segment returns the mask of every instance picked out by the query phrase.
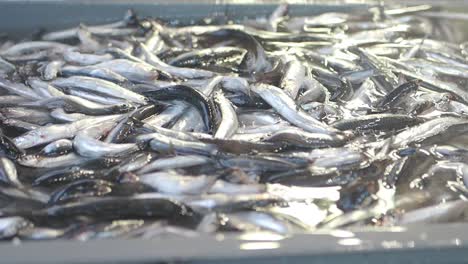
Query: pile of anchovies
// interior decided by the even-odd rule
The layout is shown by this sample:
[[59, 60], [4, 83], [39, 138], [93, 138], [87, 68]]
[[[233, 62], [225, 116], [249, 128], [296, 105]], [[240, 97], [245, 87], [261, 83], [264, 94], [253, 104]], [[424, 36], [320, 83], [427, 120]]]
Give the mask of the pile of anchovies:
[[381, 6], [349, 13], [328, 13], [307, 17], [288, 16], [288, 5], [280, 5], [270, 16], [237, 22], [215, 17], [190, 25], [138, 17], [130, 10], [121, 21], [102, 25], [82, 25], [61, 31], [43, 32], [21, 41], [0, 37], [0, 239], [9, 240], [135, 238], [154, 238], [169, 236], [192, 236], [203, 233], [234, 232], [270, 232], [285, 234], [337, 228], [404, 225], [418, 223], [464, 222], [468, 217], [468, 45], [446, 16], [426, 5], [391, 9]]

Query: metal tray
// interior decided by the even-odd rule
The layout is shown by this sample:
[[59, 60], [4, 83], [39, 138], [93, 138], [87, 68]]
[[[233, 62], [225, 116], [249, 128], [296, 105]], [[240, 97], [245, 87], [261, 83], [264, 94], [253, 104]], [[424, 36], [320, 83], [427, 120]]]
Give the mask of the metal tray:
[[451, 224], [449, 225], [439, 225], [413, 226], [405, 228], [398, 227], [387, 229], [370, 229], [357, 231], [349, 230], [336, 230], [328, 232], [295, 235], [287, 237], [264, 233], [245, 235], [203, 236], [188, 238], [164, 238], [152, 240], [105, 240], [82, 242], [64, 241], [42, 242], [25, 242], [21, 244], [0, 243], [0, 263], [28, 263], [43, 264], [66, 263], [88, 263], [92, 264], [111, 263], [174, 263], [213, 264], [217, 263], [232, 264], [284, 264], [295, 263], [299, 264], [320, 263], [334, 264], [387, 263], [468, 263], [468, 224]]
[[[468, 263], [468, 224], [436, 225], [398, 227], [387, 229], [337, 230], [326, 232], [294, 235], [289, 237], [280, 237], [272, 234], [202, 236], [189, 238], [179, 238], [175, 237], [150, 240], [105, 240], [84, 242], [62, 241], [42, 242], [0, 243], [0, 263], [188, 263], [310, 263]], [[141, 16], [151, 16], [163, 19], [177, 19], [183, 23], [190, 23], [207, 16], [225, 16], [234, 19], [267, 15], [275, 8], [277, 1], [263, 1], [259, 4], [251, 0], [236, 1], [202, 0], [197, 2], [176, 0], [157, 1], [143, 0], [131, 1], [111, 0], [87, 1], [56, 1], [52, 0], [18, 1], [8, 1], [0, 0], [0, 34], [7, 34], [15, 38], [27, 36], [40, 28], [51, 29], [66, 28], [81, 23], [92, 24], [118, 20], [131, 7]], [[330, 1], [317, 0], [305, 1], [291, 5], [291, 14], [296, 15], [309, 15], [332, 11], [349, 12], [373, 4], [368, 1]], [[444, 2], [445, 5], [467, 7], [467, 1], [452, 0]], [[404, 4], [436, 2], [431, 0], [427, 1], [411, 0]]]

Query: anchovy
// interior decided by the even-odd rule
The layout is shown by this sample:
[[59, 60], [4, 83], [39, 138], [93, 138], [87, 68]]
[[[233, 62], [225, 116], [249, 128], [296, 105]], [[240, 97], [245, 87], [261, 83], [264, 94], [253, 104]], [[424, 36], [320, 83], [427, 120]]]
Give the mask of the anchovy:
[[1, 88], [5, 89], [11, 93], [30, 99], [35, 100], [41, 99], [39, 95], [38, 95], [30, 88], [22, 84], [17, 83], [13, 83], [9, 81], [6, 79], [0, 77], [0, 88]]
[[71, 50], [66, 50], [63, 54], [64, 60], [69, 63], [81, 65], [92, 65], [107, 61], [113, 60], [113, 56], [109, 54], [90, 54], [82, 53], [69, 49]]
[[0, 106], [4, 107], [21, 105], [22, 104], [30, 101], [29, 99], [16, 95], [2, 95], [4, 96], [0, 96]]
[[45, 125], [49, 123], [52, 123], [53, 119], [51, 117], [48, 112], [40, 109], [33, 109], [22, 107], [7, 107], [0, 109], [0, 113], [4, 118], [20, 120], [26, 122], [39, 125]]
[[26, 133], [13, 139], [14, 144], [21, 148], [30, 148], [39, 145], [52, 142], [53, 141], [64, 138], [70, 138], [74, 136], [80, 130], [92, 125], [100, 123], [104, 121], [110, 121], [118, 119], [121, 116], [117, 115], [112, 115], [114, 116], [97, 117], [82, 119], [71, 123], [58, 125], [51, 125], [37, 128]]
[[182, 100], [192, 105], [197, 108], [200, 112], [203, 118], [205, 124], [208, 129], [212, 130], [217, 122], [215, 118], [214, 107], [213, 102], [209, 99], [202, 93], [195, 89], [187, 86], [181, 85], [177, 85], [175, 86], [167, 87], [154, 91], [143, 93], [153, 101], [162, 100]]
[[140, 171], [144, 169], [142, 168], [149, 166], [152, 162], [152, 161], [155, 157], [154, 153], [144, 152], [142, 153], [137, 153], [132, 155], [126, 160], [122, 162], [119, 166], [118, 171], [121, 172], [125, 172]]
[[166, 72], [172, 76], [185, 79], [189, 79], [208, 78], [213, 77], [215, 74], [209, 71], [199, 69], [195, 69], [180, 67], [176, 67], [169, 65], [162, 61], [155, 55], [150, 52], [145, 46], [144, 44], [140, 43], [140, 47], [146, 60], [149, 64], [153, 66], [160, 71]]
[[360, 48], [352, 48], [352, 52], [358, 54], [362, 59], [367, 67], [372, 68], [382, 75], [376, 75], [372, 77], [372, 78], [381, 89], [385, 91], [388, 91], [397, 84], [397, 79], [394, 73], [389, 70], [389, 68], [384, 61], [382, 61], [376, 56]]
[[41, 126], [24, 121], [16, 119], [6, 118], [0, 115], [0, 122], [6, 127], [14, 128], [15, 129], [22, 132], [25, 132], [37, 129]]
[[128, 136], [134, 131], [136, 127], [143, 125], [141, 121], [147, 117], [154, 114], [158, 111], [158, 107], [153, 105], [149, 105], [135, 110], [128, 114], [128, 116], [122, 119], [107, 135], [104, 141], [107, 142], [122, 143], [120, 142], [125, 141]]
[[72, 76], [72, 77], [53, 80], [52, 84], [62, 88], [82, 89], [94, 92], [99, 92], [111, 96], [129, 100], [130, 101], [141, 104], [145, 104], [147, 102], [145, 97], [122, 87], [111, 82], [103, 80], [87, 77], [76, 76]]
[[67, 167], [63, 169], [54, 169], [41, 175], [34, 180], [32, 184], [34, 186], [45, 186], [63, 184], [69, 183], [81, 179], [92, 179], [102, 177], [99, 171], [95, 170], [86, 169], [82, 169], [78, 167]]
[[52, 49], [56, 51], [62, 51], [62, 52], [67, 49], [71, 48], [71, 46], [57, 42], [47, 41], [32, 41], [28, 42], [24, 42], [16, 44], [3, 51], [0, 51], [0, 55], [3, 56], [13, 56], [31, 52], [37, 52], [37, 51], [46, 49], [50, 50]]
[[236, 106], [244, 108], [252, 108], [265, 109], [269, 109], [269, 106], [263, 99], [259, 98], [252, 93], [246, 94], [242, 94], [239, 93], [235, 94], [226, 94], [226, 97]]
[[187, 133], [166, 128], [149, 125], [145, 124], [144, 128], [149, 130], [154, 133], [145, 134], [137, 136], [136, 139], [137, 142], [146, 142], [150, 141], [154, 137], [158, 137], [159, 135], [163, 135], [171, 138], [183, 140], [188, 141], [198, 141], [198, 137], [196, 136], [192, 133]]
[[228, 156], [219, 160], [220, 164], [226, 167], [235, 167], [244, 168], [247, 170], [259, 172], [270, 171], [282, 171], [289, 170], [295, 168], [295, 164], [284, 160], [280, 158], [272, 157], [263, 157], [252, 155], [240, 155], [238, 156]]
[[368, 78], [374, 75], [375, 74], [375, 70], [373, 69], [366, 69], [362, 70], [349, 72], [346, 72], [340, 75], [340, 77], [342, 80], [350, 82], [354, 84], [355, 83], [359, 84], [366, 80]]
[[330, 93], [321, 83], [314, 79], [315, 78], [309, 77], [311, 78], [306, 78], [303, 83], [303, 86], [306, 91], [299, 95], [297, 99], [297, 104], [300, 105], [310, 102], [316, 102], [314, 101], [323, 102], [328, 102], [330, 98]]
[[142, 83], [136, 84], [131, 87], [133, 91], [137, 92], [139, 93], [152, 91], [160, 89], [166, 87], [177, 85], [177, 83], [175, 82], [169, 81], [155, 80], [150, 83], [152, 84], [146, 83]]
[[62, 75], [66, 76], [79, 75], [92, 77], [102, 79], [113, 82], [118, 83], [123, 83], [128, 82], [128, 79], [121, 75], [109, 69], [105, 68], [98, 68], [91, 66], [85, 67], [81, 67], [68, 65], [68, 66], [63, 67], [61, 70]]
[[196, 215], [189, 207], [172, 200], [161, 198], [148, 198], [135, 196], [137, 197], [114, 197], [92, 198], [84, 198], [79, 201], [68, 203], [61, 205], [55, 205], [34, 213], [39, 216], [57, 217], [55, 218], [65, 217], [73, 215], [82, 215], [92, 217], [98, 217], [102, 219], [116, 219], [125, 218], [130, 219], [134, 218], [138, 219], [143, 218], [171, 218], [196, 217]]
[[218, 60], [223, 60], [223, 62], [227, 62], [233, 57], [239, 57], [244, 55], [246, 51], [244, 49], [235, 47], [214, 47], [216, 48], [211, 48], [193, 51], [187, 52], [179, 55], [169, 60], [168, 59], [168, 64], [179, 67], [202, 67], [208, 64], [215, 64]]
[[[341, 167], [350, 165], [354, 166], [355, 165], [361, 166], [361, 164], [367, 165], [367, 156], [355, 149], [346, 146], [344, 147], [333, 148], [323, 149], [316, 149], [305, 155], [311, 161], [313, 161], [313, 166], [322, 167], [322, 168], [329, 167]], [[332, 157], [337, 157], [334, 159], [330, 158]]]
[[23, 229], [19, 231], [18, 235], [21, 239], [28, 240], [48, 240], [57, 239], [61, 238], [64, 234], [66, 230], [60, 229], [48, 228], [36, 227], [32, 227], [34, 228], [29, 228]]
[[241, 77], [223, 76], [221, 80], [221, 84], [222, 88], [228, 91], [236, 93], [236, 92], [240, 92], [248, 95], [250, 93], [249, 84], [247, 80]]
[[392, 145], [396, 147], [403, 147], [408, 145], [412, 143], [419, 143], [432, 138], [437, 138], [439, 136], [447, 138], [455, 136], [466, 132], [468, 121], [464, 119], [452, 117], [441, 117], [436, 119], [430, 120], [421, 124], [417, 126], [412, 127], [399, 133], [395, 137], [392, 141]]
[[85, 157], [93, 158], [108, 157], [112, 157], [123, 156], [139, 150], [138, 145], [133, 143], [125, 143], [121, 144], [107, 143], [96, 139], [91, 136], [78, 132], [73, 141], [73, 146], [77, 153]]
[[403, 157], [402, 159], [398, 160], [392, 165], [391, 165], [385, 169], [384, 176], [384, 180], [385, 186], [390, 188], [394, 187], [399, 179], [403, 174], [404, 169], [408, 166], [409, 162], [409, 158], [407, 157]]
[[46, 145], [39, 153], [43, 155], [61, 155], [69, 152], [73, 150], [73, 143], [71, 140], [65, 139], [60, 139]]
[[56, 78], [60, 72], [62, 65], [63, 67], [64, 62], [62, 61], [52, 61], [45, 66], [43, 72], [43, 79], [46, 80], [52, 80]]
[[0, 153], [5, 155], [10, 158], [15, 159], [23, 154], [24, 154], [24, 150], [21, 149], [17, 147], [11, 138], [6, 136], [3, 131], [4, 130], [0, 128]]
[[283, 76], [280, 82], [280, 86], [279, 87], [286, 91], [293, 100], [295, 100], [304, 81], [306, 70], [304, 66], [300, 62], [293, 60], [286, 63], [285, 67], [285, 71]]
[[266, 152], [277, 152], [281, 151], [285, 147], [283, 142], [255, 142], [243, 140], [233, 139], [223, 139], [207, 137], [199, 137], [199, 140], [205, 143], [212, 144], [216, 145], [220, 151], [231, 153], [241, 154], [245, 153]]
[[418, 79], [417, 81], [412, 81], [401, 85], [396, 88], [388, 93], [378, 104], [378, 107], [384, 108], [393, 107], [397, 101], [401, 100], [401, 98], [405, 96], [411, 92], [416, 90], [418, 87], [419, 83]]
[[261, 212], [237, 212], [227, 214], [226, 217], [229, 220], [224, 224], [232, 227], [237, 228], [241, 231], [246, 232], [250, 231], [253, 232], [260, 230], [265, 230], [279, 234], [286, 234], [292, 230], [290, 224], [275, 217], [271, 213]]
[[216, 154], [218, 150], [216, 145], [206, 143], [191, 141], [187, 141], [173, 138], [160, 134], [155, 134], [149, 143], [150, 147], [154, 150], [160, 152], [174, 152], [172, 151], [183, 153], [189, 153], [205, 155], [212, 155]]
[[258, 127], [277, 124], [284, 122], [280, 116], [274, 112], [269, 110], [250, 110], [248, 111], [243, 111], [238, 113], [238, 119], [240, 124], [240, 128], [242, 131], [246, 130], [250, 127]]
[[321, 62], [324, 66], [329, 66], [338, 71], [355, 72], [358, 68], [358, 67], [354, 60], [349, 58], [342, 58], [334, 56], [330, 56], [313, 52], [308, 50], [305, 50], [305, 55], [313, 60], [317, 60]]
[[211, 187], [208, 192], [211, 193], [235, 194], [249, 194], [262, 193], [266, 191], [266, 186], [262, 184], [235, 184], [231, 183], [221, 180], [217, 180]]
[[229, 100], [218, 90], [214, 95], [214, 102], [219, 109], [221, 116], [221, 121], [214, 135], [215, 138], [228, 138], [232, 136], [236, 132], [238, 125], [237, 115], [233, 106]]
[[62, 108], [67, 111], [85, 114], [88, 115], [99, 115], [112, 114], [126, 112], [133, 108], [132, 104], [127, 103], [113, 104], [109, 104], [105, 105], [90, 101], [86, 99], [71, 95], [64, 95], [47, 99], [32, 103], [22, 104], [25, 105], [29, 105], [36, 106], [34, 105], [44, 106], [55, 109], [56, 108]]
[[115, 128], [118, 123], [124, 117], [122, 117], [116, 120], [107, 120], [102, 122], [98, 124], [94, 124], [87, 127], [78, 131], [76, 135], [78, 135], [78, 134], [97, 139], [103, 138], [103, 137], [111, 132], [113, 128]]
[[109, 133], [112, 133], [115, 128], [120, 125], [124, 119], [126, 118], [122, 117], [116, 120], [107, 120], [100, 123], [89, 126], [81, 130], [77, 133], [77, 135], [79, 134], [91, 137], [95, 139], [103, 138], [105, 135], [109, 135]]
[[169, 171], [163, 172], [157, 172], [145, 174], [139, 176], [139, 181], [152, 187], [162, 193], [175, 194], [198, 194], [203, 192], [207, 190], [215, 183], [216, 177], [203, 175], [199, 175], [195, 177], [191, 176], [180, 175], [176, 173]]
[[281, 4], [275, 9], [269, 17], [268, 20], [268, 24], [267, 29], [271, 31], [277, 31], [278, 23], [281, 18], [287, 15], [287, 14], [289, 10], [289, 6], [286, 4]]
[[79, 113], [69, 113], [65, 112], [63, 108], [56, 108], [50, 112], [50, 116], [60, 122], [72, 122], [80, 120], [85, 118], [89, 118], [89, 116]]
[[9, 159], [5, 157], [0, 157], [0, 179], [3, 183], [17, 187], [21, 187], [23, 186], [21, 182], [20, 182], [18, 178], [18, 174], [14, 163]]
[[189, 107], [187, 110], [172, 126], [167, 126], [169, 127], [173, 130], [184, 132], [207, 132], [207, 130], [204, 124], [203, 119], [199, 112], [193, 107]]
[[16, 199], [25, 208], [17, 208], [16, 206], [12, 208], [4, 207], [3, 212], [4, 216], [13, 215], [11, 214], [18, 215], [23, 215], [25, 214], [30, 215], [31, 210], [37, 209], [39, 208], [43, 208], [47, 202], [49, 198], [48, 194], [42, 191], [32, 189], [13, 187], [4, 186], [0, 191], [0, 193], [4, 196], [12, 199]]
[[149, 51], [156, 53], [163, 51], [163, 49], [167, 48], [167, 47], [162, 38], [160, 34], [161, 27], [162, 26], [155, 22], [152, 22], [152, 26], [153, 26], [152, 30], [147, 34], [148, 36], [147, 41], [146, 39], [145, 44]]
[[213, 91], [217, 90], [224, 77], [220, 76], [215, 76], [215, 77], [207, 79], [200, 80], [198, 79], [186, 80], [182, 83], [186, 86], [192, 87], [201, 92], [205, 95], [208, 96], [212, 95]]
[[265, 193], [256, 193], [254, 194], [238, 194], [234, 195], [226, 194], [214, 194], [206, 195], [197, 199], [192, 198], [186, 203], [196, 210], [212, 211], [219, 212], [231, 212], [235, 211], [248, 210], [254, 208], [258, 205], [265, 207], [265, 206], [283, 203], [284, 201], [282, 198], [278, 196]]
[[330, 135], [318, 133], [311, 133], [292, 127], [277, 131], [263, 137], [262, 140], [272, 142], [283, 142], [287, 144], [302, 148], [309, 148], [332, 147], [336, 147], [344, 145], [346, 142], [347, 137], [342, 135]]
[[59, 90], [48, 83], [43, 81], [36, 78], [29, 78], [27, 82], [36, 93], [40, 96], [44, 98], [60, 97], [61, 96], [65, 95], [64, 93]]
[[198, 142], [182, 140], [173, 138], [160, 134], [154, 134], [151, 138], [150, 145], [152, 149], [161, 152], [172, 152], [172, 151], [184, 153], [193, 153], [198, 154], [211, 155], [216, 154], [217, 150], [215, 145]]
[[84, 90], [74, 89], [69, 89], [65, 91], [70, 95], [78, 97], [92, 101], [96, 103], [107, 105], [113, 105], [134, 104], [134, 103], [127, 101], [123, 99], [101, 94], [90, 92]]
[[468, 157], [468, 149], [463, 148], [459, 147], [455, 147], [447, 145], [435, 145], [430, 148], [430, 153], [434, 155], [436, 158], [457, 161], [463, 161], [467, 159]]
[[381, 131], [388, 130], [398, 130], [404, 128], [413, 126], [418, 124], [424, 122], [423, 118], [412, 117], [407, 115], [389, 114], [373, 114], [360, 117], [337, 121], [331, 125], [337, 129], [344, 130], [370, 130], [372, 129]]
[[84, 162], [89, 160], [89, 158], [82, 157], [73, 153], [62, 155], [54, 157], [50, 157], [38, 155], [25, 155], [20, 157], [17, 161], [20, 164], [27, 167], [38, 168], [50, 168], [70, 166], [83, 164]]
[[239, 42], [241, 46], [245, 48], [247, 51], [240, 66], [244, 70], [251, 72], [266, 72], [272, 68], [271, 64], [268, 60], [264, 49], [260, 43], [252, 36], [248, 33], [240, 30], [232, 29], [221, 29], [216, 31], [204, 33], [200, 35], [205, 36], [212, 39], [217, 40], [224, 40], [228, 38], [232, 38]]
[[183, 155], [166, 158], [161, 158], [157, 159], [152, 162], [147, 164], [137, 171], [138, 174], [142, 174], [147, 173], [152, 171], [163, 170], [176, 169], [189, 167], [201, 165], [210, 163], [211, 161], [210, 159], [204, 156], [196, 155]]
[[380, 171], [376, 171], [372, 166], [368, 168], [349, 170], [345, 169], [341, 170], [321, 170], [315, 171], [308, 169], [295, 169], [288, 171], [268, 175], [260, 181], [262, 182], [277, 183], [288, 186], [315, 187], [327, 187], [346, 186], [348, 185], [357, 178], [365, 177], [372, 178], [376, 178], [380, 176], [382, 172]]
[[468, 93], [464, 90], [459, 87], [455, 84], [450, 82], [443, 82], [433, 77], [427, 75], [423, 75], [416, 72], [405, 69], [399, 67], [393, 70], [406, 76], [420, 80], [423, 85], [427, 88], [432, 90], [439, 91], [447, 92], [466, 103], [468, 102]]
[[56, 190], [52, 193], [48, 202], [49, 205], [57, 204], [67, 202], [65, 201], [80, 199], [84, 197], [97, 197], [106, 195], [112, 192], [113, 185], [109, 182], [103, 180], [87, 179], [82, 179], [66, 185]]
[[311, 117], [298, 108], [295, 103], [285, 92], [278, 88], [273, 86], [261, 84], [262, 85], [256, 85], [252, 87], [252, 91], [256, 93], [266, 101], [284, 118], [288, 121], [295, 125], [302, 128], [307, 131], [312, 132], [329, 134], [333, 134], [337, 132], [337, 130], [326, 125], [322, 123]]
[[138, 82], [152, 81], [158, 78], [158, 72], [152, 67], [125, 59], [116, 59], [103, 62], [90, 66], [83, 67], [79, 68], [75, 68], [77, 72], [89, 72], [93, 70], [100, 69], [105, 69], [118, 74], [131, 81]]
[[151, 126], [153, 126], [157, 127], [161, 126], [167, 127], [173, 125], [183, 114], [187, 110], [189, 106], [184, 103], [181, 103], [177, 102], [175, 103], [170, 105], [157, 115], [154, 115], [147, 118], [143, 120], [143, 122]]
[[411, 66], [421, 70], [423, 71], [426, 70], [431, 70], [438, 74], [443, 75], [456, 77], [463, 78], [467, 78], [468, 76], [465, 71], [466, 71], [466, 67], [459, 67], [449, 64], [444, 63], [427, 61], [423, 60], [415, 59], [411, 59], [413, 60], [405, 60], [404, 63]]
[[[54, 53], [50, 50], [38, 50], [40, 51], [24, 54], [15, 55], [9, 56], [5, 56], [6, 59], [11, 62], [16, 63], [26, 63], [30, 61], [38, 61], [45, 60], [53, 54], [50, 53]], [[24, 67], [23, 65], [23, 67], [19, 67], [19, 70], [24, 70], [28, 68], [28, 66]]]
[[81, 49], [87, 51], [95, 51], [100, 49], [100, 45], [98, 41], [94, 38], [85, 25], [82, 24], [81, 23], [76, 31], [76, 35], [79, 40], [81, 43]]

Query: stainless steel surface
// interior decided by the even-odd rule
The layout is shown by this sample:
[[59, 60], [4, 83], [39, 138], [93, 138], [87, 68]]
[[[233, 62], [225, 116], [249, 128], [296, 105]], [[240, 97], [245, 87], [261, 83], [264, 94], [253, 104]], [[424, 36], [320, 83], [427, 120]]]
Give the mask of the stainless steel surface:
[[406, 228], [378, 229], [356, 231], [344, 230], [337, 230], [329, 232], [310, 234], [301, 234], [290, 237], [282, 237], [277, 235], [259, 234], [236, 236], [232, 235], [211, 237], [207, 236], [188, 238], [164, 238], [153, 240], [111, 240], [91, 241], [82, 243], [66, 241], [42, 242], [32, 242], [16, 245], [5, 243], [0, 245], [1, 263], [42, 263], [46, 264], [59, 263], [159, 263], [170, 260], [176, 263], [235, 263], [347, 263], [466, 263], [468, 259], [468, 243], [467, 224], [451, 224], [453, 225], [415, 226]]

